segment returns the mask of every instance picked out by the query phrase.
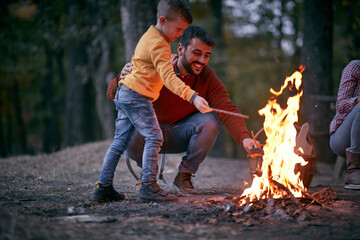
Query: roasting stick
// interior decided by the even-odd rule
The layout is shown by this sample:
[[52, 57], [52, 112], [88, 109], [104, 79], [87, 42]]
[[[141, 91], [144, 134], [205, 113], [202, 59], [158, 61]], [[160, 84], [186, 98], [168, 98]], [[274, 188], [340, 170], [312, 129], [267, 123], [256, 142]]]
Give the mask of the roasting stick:
[[251, 131], [252, 137], [258, 149], [261, 149], [261, 145], [257, 142], [255, 137], [253, 131]]
[[210, 108], [212, 111], [221, 113], [235, 116], [245, 118], [245, 119], [249, 119], [249, 116], [238, 113], [231, 112], [229, 111], [223, 110], [212, 108]]

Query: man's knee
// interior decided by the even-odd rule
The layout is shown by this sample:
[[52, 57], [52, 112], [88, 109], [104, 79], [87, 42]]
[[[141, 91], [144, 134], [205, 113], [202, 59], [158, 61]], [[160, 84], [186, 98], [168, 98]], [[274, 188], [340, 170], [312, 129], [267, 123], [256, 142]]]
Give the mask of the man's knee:
[[220, 125], [218, 120], [214, 114], [210, 113], [204, 113], [206, 114], [202, 114], [202, 120], [198, 128], [198, 131], [206, 130], [204, 131], [208, 134], [210, 134], [216, 136], [217, 136], [220, 130]]
[[163, 135], [161, 130], [160, 128], [158, 129], [154, 130], [147, 136], [144, 137], [146, 144], [149, 144], [153, 146], [161, 146], [163, 142]]

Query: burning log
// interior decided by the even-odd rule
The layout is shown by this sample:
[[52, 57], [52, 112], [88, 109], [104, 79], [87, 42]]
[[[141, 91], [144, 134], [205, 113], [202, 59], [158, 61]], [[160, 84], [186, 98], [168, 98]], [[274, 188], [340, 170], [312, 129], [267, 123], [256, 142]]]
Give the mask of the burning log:
[[269, 181], [279, 188], [287, 193], [290, 197], [294, 204], [298, 205], [296, 206], [301, 206], [301, 204], [295, 197], [291, 192], [289, 189], [288, 189], [282, 184], [273, 179], [269, 178]]

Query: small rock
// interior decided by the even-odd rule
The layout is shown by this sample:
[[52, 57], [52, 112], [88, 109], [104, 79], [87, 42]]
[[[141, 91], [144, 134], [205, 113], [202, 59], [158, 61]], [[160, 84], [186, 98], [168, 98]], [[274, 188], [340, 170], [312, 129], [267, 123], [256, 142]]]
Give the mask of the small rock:
[[230, 205], [231, 204], [227, 203], [223, 206], [223, 210], [226, 212], [230, 210]]
[[209, 223], [215, 224], [216, 222], [217, 224], [217, 219], [209, 219], [209, 221], [208, 219]]
[[68, 216], [56, 218], [63, 221], [79, 223], [104, 223], [113, 222], [117, 220], [115, 217], [104, 216], [100, 216], [82, 215], [77, 215], [73, 216]]
[[266, 207], [265, 210], [266, 214], [271, 214], [273, 213], [273, 209], [275, 202], [276, 201], [272, 198], [269, 198], [267, 201]]
[[252, 208], [248, 203], [244, 208], [243, 211], [245, 212], [249, 212]]
[[318, 212], [321, 208], [321, 206], [315, 205], [311, 205], [307, 207], [307, 210], [314, 212]]
[[73, 206], [69, 206], [67, 209], [68, 214], [71, 215], [77, 213], [75, 211], [75, 207]]
[[309, 219], [306, 214], [303, 213], [300, 215], [299, 216], [297, 219], [298, 222], [302, 222], [308, 220]]
[[135, 231], [131, 230], [129, 230], [124, 233], [127, 235], [134, 235], [135, 233]]
[[283, 209], [277, 209], [274, 214], [274, 216], [278, 216], [282, 219], [289, 219], [289, 217]]

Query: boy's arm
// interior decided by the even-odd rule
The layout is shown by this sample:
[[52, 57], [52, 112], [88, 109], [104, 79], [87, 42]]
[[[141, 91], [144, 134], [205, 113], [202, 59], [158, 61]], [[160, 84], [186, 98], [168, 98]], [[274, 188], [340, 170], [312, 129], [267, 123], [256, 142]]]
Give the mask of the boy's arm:
[[186, 100], [190, 103], [195, 92], [180, 79], [176, 75], [174, 71], [173, 67], [171, 63], [171, 52], [168, 44], [164, 43], [159, 43], [155, 48], [151, 50], [151, 58], [154, 66], [156, 70], [159, 74], [165, 86], [166, 87], [175, 94]]

